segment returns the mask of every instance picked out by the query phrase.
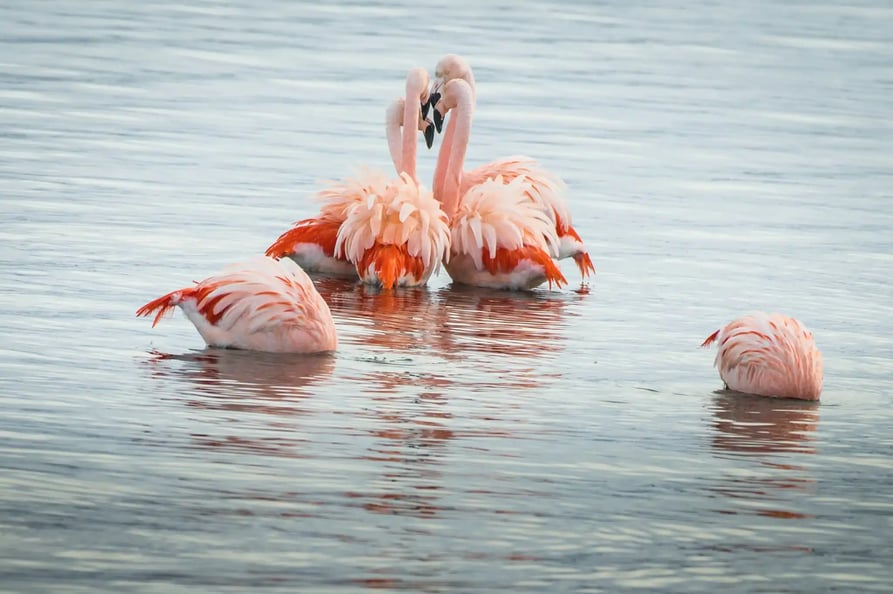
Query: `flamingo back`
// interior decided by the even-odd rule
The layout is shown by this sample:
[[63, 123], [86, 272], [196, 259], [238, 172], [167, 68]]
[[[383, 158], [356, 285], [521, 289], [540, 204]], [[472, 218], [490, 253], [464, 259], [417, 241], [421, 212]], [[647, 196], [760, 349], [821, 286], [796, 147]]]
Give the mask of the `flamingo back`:
[[264, 255], [247, 261], [229, 265], [220, 273], [189, 287], [168, 294], [147, 304], [136, 313], [141, 317], [157, 311], [159, 317], [174, 306], [180, 307], [209, 346], [228, 347], [271, 352], [318, 352], [334, 350], [338, 344], [334, 324], [329, 307], [305, 272], [295, 263], [288, 259], [277, 260]]
[[501, 175], [504, 181], [509, 182], [522, 177], [527, 184], [526, 196], [548, 214], [554, 225], [559, 239], [558, 259], [573, 258], [581, 272], [584, 279], [595, 273], [595, 268], [580, 236], [572, 224], [571, 215], [565, 198], [567, 187], [563, 181], [532, 158], [521, 156], [509, 156], [479, 167], [463, 174], [461, 189], [463, 194], [472, 187]]
[[328, 187], [318, 192], [314, 197], [316, 201], [321, 202], [320, 217], [337, 221], [339, 224], [345, 220], [348, 212], [355, 204], [364, 200], [371, 195], [381, 194], [389, 184], [389, 178], [385, 173], [379, 170], [363, 167], [356, 176], [337, 181], [331, 180], [327, 181]]
[[822, 358], [811, 332], [797, 320], [780, 314], [755, 313], [734, 320], [707, 338], [701, 346], [707, 346], [715, 341], [719, 345], [714, 364], [719, 370], [720, 377], [730, 389], [740, 392], [773, 397], [818, 400], [822, 390], [823, 376]]
[[546, 213], [526, 198], [530, 184], [520, 177], [507, 182], [499, 175], [470, 188], [464, 195], [451, 224], [452, 254], [469, 254], [478, 270], [483, 268], [484, 251], [490, 259], [496, 258], [498, 248], [516, 250], [528, 245], [542, 250], [553, 257], [557, 256], [559, 242], [553, 225]]
[[507, 183], [523, 177], [526, 182], [525, 194], [533, 202], [545, 210], [556, 226], [559, 235], [564, 234], [571, 223], [571, 216], [565, 199], [566, 185], [559, 177], [553, 174], [532, 158], [521, 156], [508, 156], [463, 173], [463, 177], [460, 191], [463, 196], [472, 187], [499, 176]]

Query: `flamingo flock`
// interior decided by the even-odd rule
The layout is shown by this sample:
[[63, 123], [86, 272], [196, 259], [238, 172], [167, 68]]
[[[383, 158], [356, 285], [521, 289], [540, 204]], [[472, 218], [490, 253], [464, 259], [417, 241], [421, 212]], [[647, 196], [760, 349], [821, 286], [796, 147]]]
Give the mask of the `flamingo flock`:
[[[308, 273], [349, 278], [388, 291], [401, 287], [422, 287], [443, 267], [454, 283], [494, 289], [528, 291], [544, 285], [558, 290], [569, 283], [557, 264], [561, 259], [573, 258], [584, 284], [596, 273], [592, 259], [573, 223], [563, 181], [529, 156], [507, 156], [469, 170], [464, 170], [476, 100], [476, 85], [472, 69], [463, 57], [450, 53], [437, 62], [433, 80], [424, 68], [414, 68], [406, 74], [404, 93], [386, 107], [385, 134], [395, 174], [367, 168], [354, 177], [331, 183], [314, 196], [320, 207], [317, 216], [300, 220], [282, 234], [262, 254], [224, 268], [221, 273], [148, 302], [136, 311], [138, 317], [154, 316], [153, 327], [177, 306], [184, 312], [208, 346], [269, 352], [310, 353], [332, 352], [338, 347], [333, 315]], [[727, 390], [770, 397], [818, 400], [822, 390], [822, 359], [812, 334], [799, 321], [782, 315], [758, 313], [738, 318], [710, 335], [700, 346], [718, 345], [715, 364]], [[418, 136], [431, 148], [437, 132], [443, 134], [430, 190], [417, 178]]]

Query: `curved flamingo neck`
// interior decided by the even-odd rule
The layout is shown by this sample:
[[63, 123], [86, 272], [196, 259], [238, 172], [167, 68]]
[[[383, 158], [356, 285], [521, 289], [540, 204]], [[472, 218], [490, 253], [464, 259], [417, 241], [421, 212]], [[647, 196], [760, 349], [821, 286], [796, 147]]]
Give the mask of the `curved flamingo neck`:
[[476, 85], [473, 73], [469, 65], [466, 70], [460, 78], [466, 82], [469, 86], [471, 93], [471, 98], [473, 105], [476, 101]]
[[453, 112], [444, 135], [438, 157], [433, 184], [435, 197], [440, 201], [444, 213], [449, 217], [454, 216], [459, 204], [462, 173], [470, 135], [473, 115], [474, 99], [470, 86], [460, 78], [449, 82], [449, 89], [445, 89], [445, 95], [449, 94], [447, 101], [447, 110]]
[[427, 90], [428, 82], [428, 75], [424, 69], [418, 68], [409, 71], [406, 79], [403, 117], [402, 162], [401, 170], [407, 174], [418, 183], [416, 172], [418, 139], [417, 135], [421, 113], [420, 99]]
[[417, 181], [416, 171], [417, 155], [417, 136], [418, 122], [420, 115], [420, 103], [417, 97], [413, 97], [407, 93], [407, 97], [404, 102], [402, 148], [402, 161], [400, 170], [407, 173], [412, 179]]
[[397, 98], [391, 102], [386, 112], [386, 134], [390, 156], [398, 175], [401, 171], [403, 158], [401, 130], [401, 118], [403, 117], [404, 105], [404, 98]]

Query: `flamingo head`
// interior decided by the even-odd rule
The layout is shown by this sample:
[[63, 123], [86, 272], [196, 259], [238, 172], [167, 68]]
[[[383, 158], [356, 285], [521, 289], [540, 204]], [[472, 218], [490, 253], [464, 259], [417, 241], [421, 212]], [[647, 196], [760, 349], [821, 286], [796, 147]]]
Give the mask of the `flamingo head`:
[[447, 113], [460, 105], [465, 105], [468, 112], [473, 105], [474, 97], [472, 88], [466, 83], [464, 79], [453, 79], [444, 84], [441, 95], [432, 113], [433, 120], [438, 132], [440, 132]]
[[430, 119], [426, 118], [420, 118], [419, 129], [423, 132], [427, 148], [432, 149], [435, 133], [435, 126]]
[[430, 149], [433, 144], [435, 128], [431, 120], [427, 118], [430, 103], [429, 80], [428, 72], [423, 68], [415, 68], [409, 71], [406, 80], [406, 95], [407, 99], [417, 97], [420, 103], [421, 110], [419, 119], [418, 128], [424, 135], [427, 147]]
[[[435, 68], [435, 75], [432, 83], [428, 101], [429, 107], [436, 108], [443, 95], [443, 88], [448, 82], [454, 79], [461, 79], [468, 83], [474, 93], [475, 86], [473, 74], [470, 66], [461, 56], [454, 54], [448, 54], [440, 59]], [[442, 129], [443, 119], [436, 109], [433, 115], [435, 128], [439, 134]], [[423, 106], [423, 113], [427, 115], [428, 106]]]
[[[428, 117], [429, 94], [428, 87], [428, 71], [423, 68], [413, 68], [406, 76], [406, 100], [410, 101], [418, 97], [419, 104], [421, 111], [419, 114], [418, 129], [425, 137], [425, 143], [430, 149], [434, 142], [434, 124]], [[407, 124], [403, 120], [402, 112], [404, 103], [403, 100], [399, 100], [399, 105], [394, 108], [399, 111], [394, 113], [394, 116], [401, 125]]]

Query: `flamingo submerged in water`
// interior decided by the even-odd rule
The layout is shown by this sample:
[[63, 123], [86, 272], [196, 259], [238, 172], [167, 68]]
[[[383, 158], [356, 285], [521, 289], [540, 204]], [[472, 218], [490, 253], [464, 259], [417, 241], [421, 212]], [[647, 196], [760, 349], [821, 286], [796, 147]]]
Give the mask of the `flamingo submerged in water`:
[[450, 221], [451, 243], [450, 258], [445, 267], [454, 281], [461, 284], [501, 289], [528, 290], [547, 282], [558, 287], [567, 282], [553, 260], [558, 254], [559, 239], [553, 222], [545, 211], [528, 198], [532, 187], [525, 177], [517, 176], [510, 180], [497, 176], [466, 188], [462, 187], [463, 168], [471, 127], [474, 100], [472, 88], [464, 79], [452, 79], [443, 86], [441, 96], [434, 108], [441, 118], [454, 111], [445, 131], [434, 176], [434, 193]]
[[705, 347], [716, 341], [719, 345], [714, 364], [727, 388], [739, 392], [771, 397], [811, 400], [818, 400], [822, 391], [823, 377], [822, 357], [814, 341], [812, 333], [796, 319], [777, 314], [754, 313], [734, 320], [708, 337], [700, 346]]
[[311, 353], [333, 351], [337, 345], [335, 326], [329, 307], [305, 272], [291, 259], [277, 260], [263, 255], [249, 260], [228, 266], [220, 273], [188, 287], [171, 292], [147, 303], [135, 312], [139, 318], [155, 314], [153, 327], [175, 307], [179, 306], [194, 325], [208, 346], [232, 348], [279, 353]]
[[[526, 198], [546, 211], [553, 221], [559, 240], [558, 259], [572, 257], [579, 268], [584, 281], [595, 272], [594, 265], [579, 235], [572, 225], [571, 215], [564, 197], [566, 186], [562, 180], [541, 166], [536, 160], [522, 156], [509, 156], [462, 173], [460, 194], [464, 196], [469, 189], [500, 175], [506, 183], [522, 176], [527, 182], [524, 190]], [[430, 103], [434, 108], [440, 99], [443, 87], [450, 81], [456, 79], [464, 80], [471, 87], [472, 109], [476, 98], [475, 79], [470, 65], [459, 55], [449, 54], [439, 60], [435, 69], [435, 76], [430, 95]], [[436, 128], [440, 132], [444, 115], [435, 109], [433, 117]]]
[[[389, 149], [398, 174], [397, 178], [350, 207], [338, 231], [334, 249], [355, 265], [357, 273], [364, 283], [388, 289], [397, 286], [422, 286], [443, 262], [448, 260], [450, 239], [448, 221], [433, 193], [419, 184], [416, 173], [417, 151], [416, 123], [422, 128], [424, 120], [421, 113], [421, 105], [428, 102], [428, 74], [423, 68], [414, 68], [406, 75], [406, 97], [395, 100], [387, 111], [387, 133]], [[429, 122], [425, 129], [426, 142], [433, 142], [433, 129]], [[402, 123], [402, 138], [398, 131]], [[398, 113], [402, 105], [402, 118]]]

